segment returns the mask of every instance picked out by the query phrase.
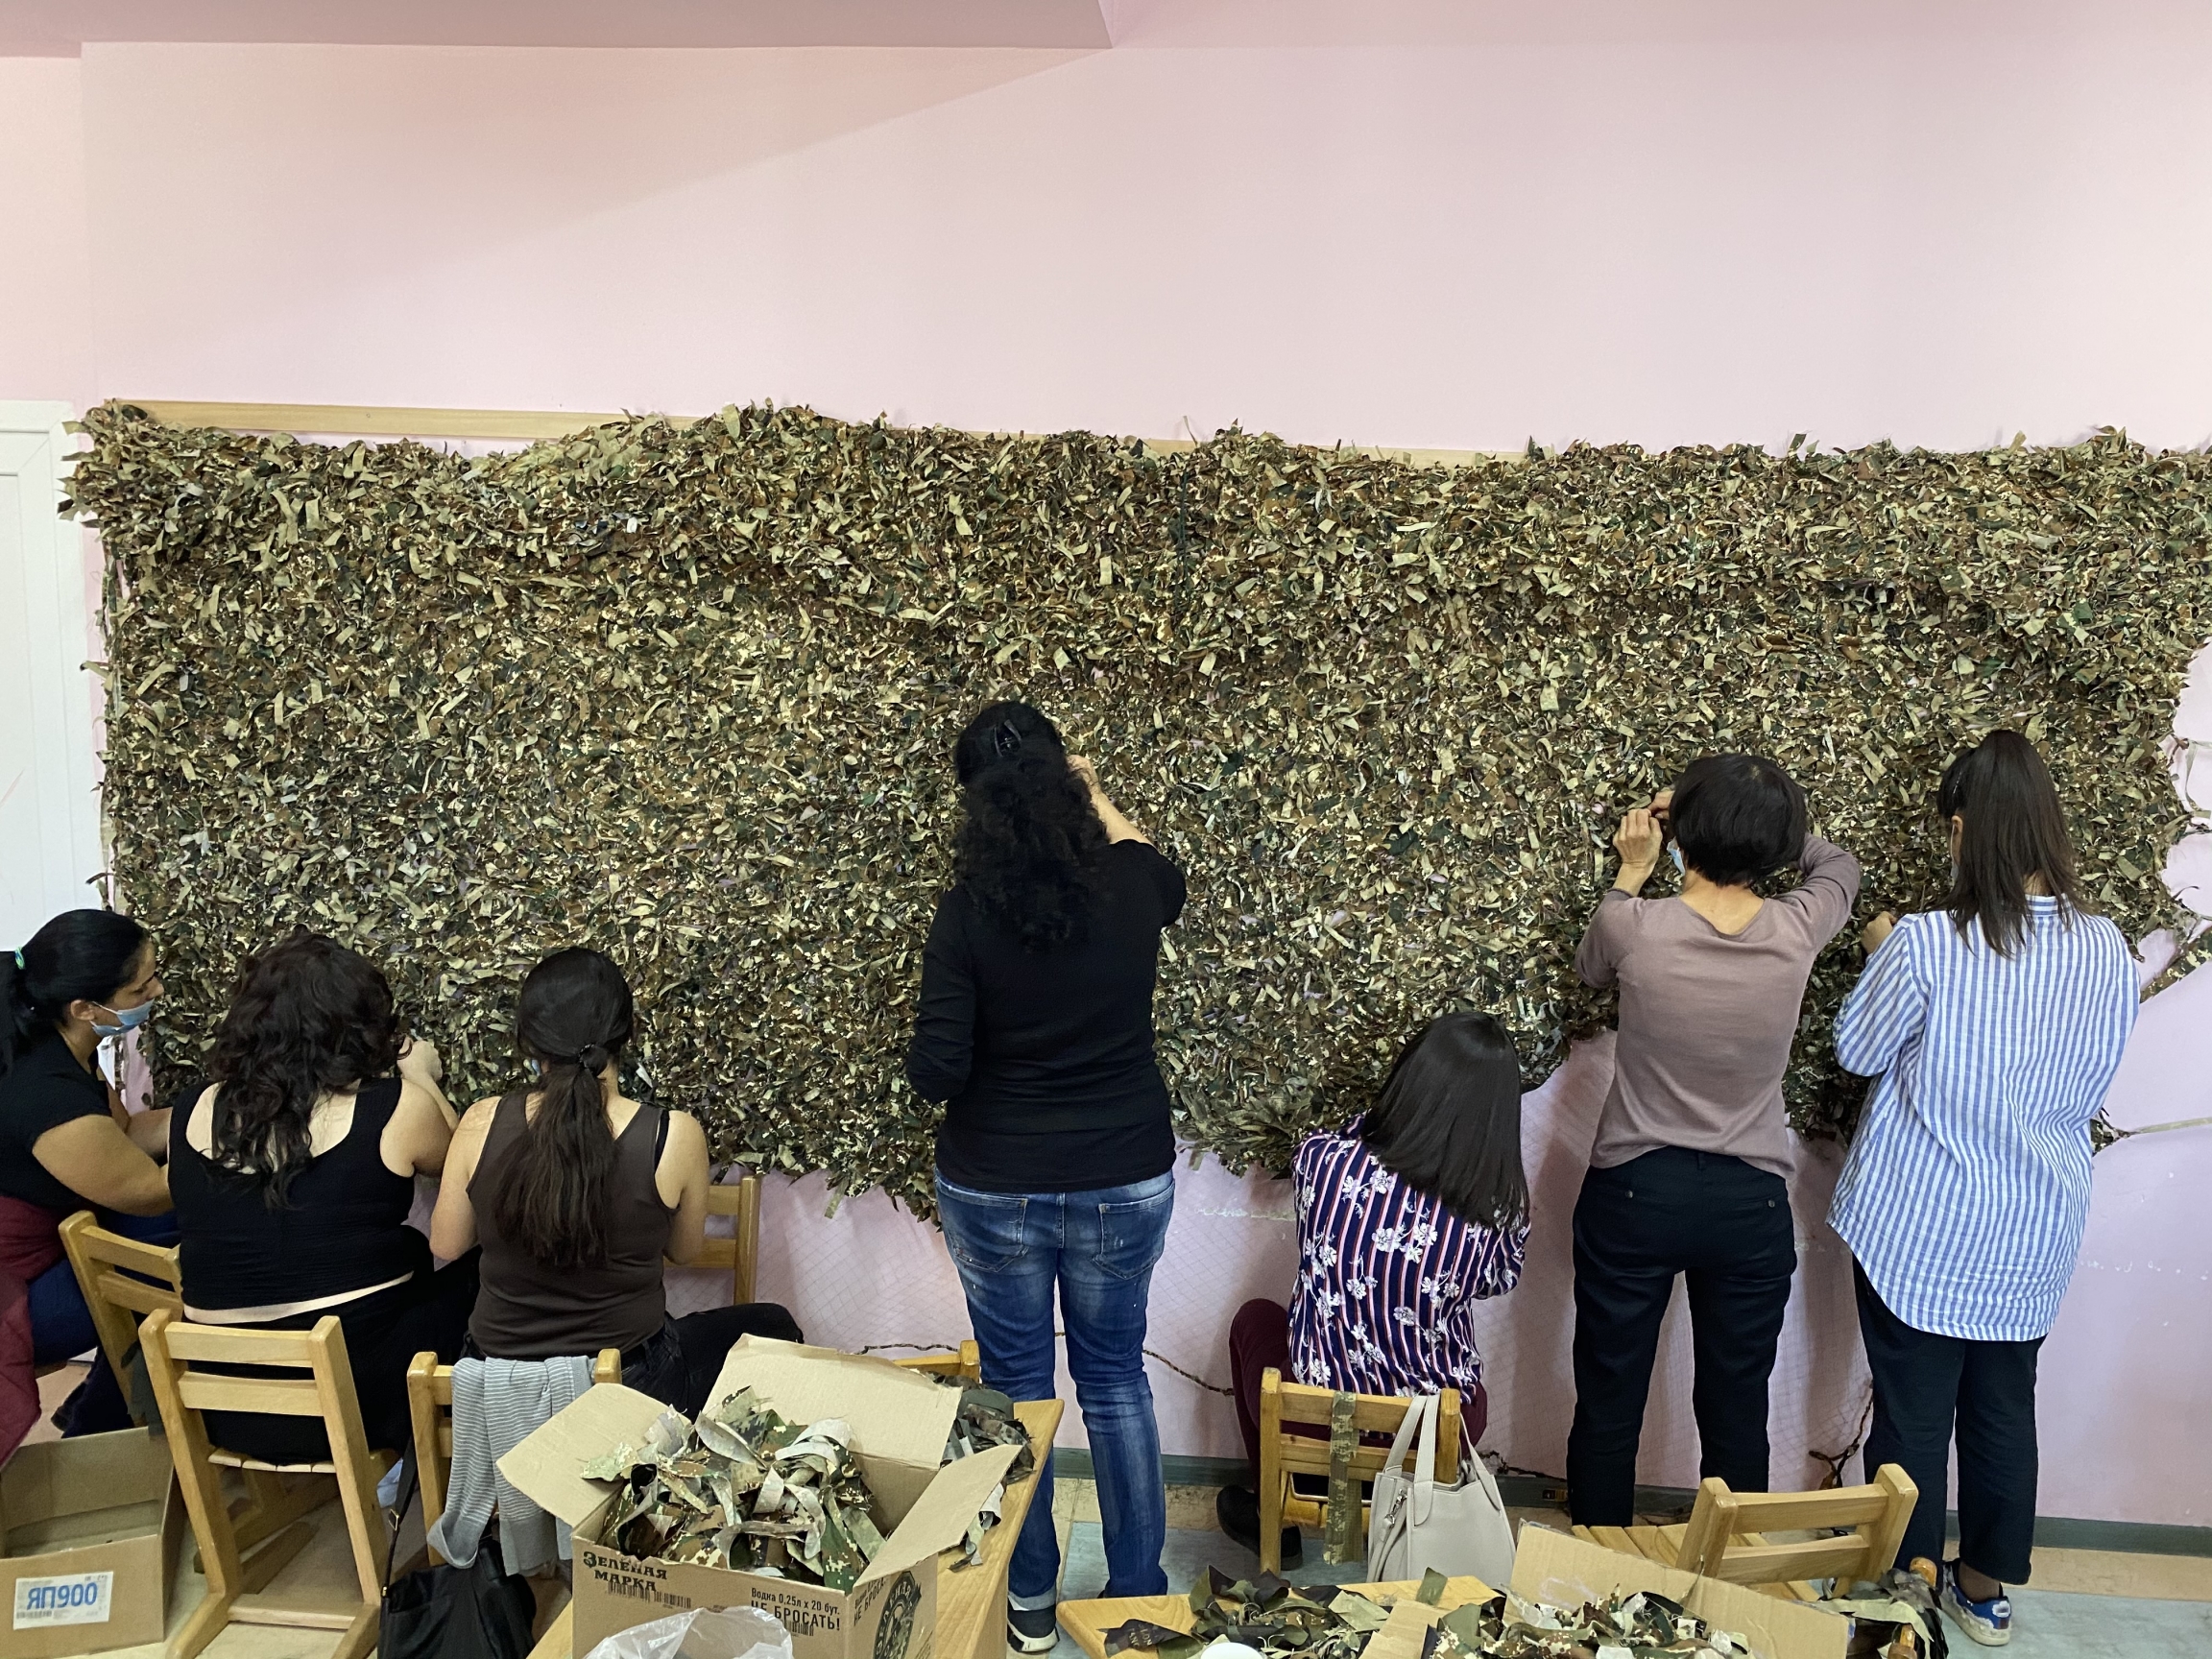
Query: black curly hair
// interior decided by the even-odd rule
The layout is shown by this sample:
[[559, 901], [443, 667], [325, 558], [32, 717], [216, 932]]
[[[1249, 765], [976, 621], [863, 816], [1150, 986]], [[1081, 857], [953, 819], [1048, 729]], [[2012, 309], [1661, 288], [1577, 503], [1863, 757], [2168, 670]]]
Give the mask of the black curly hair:
[[392, 1073], [407, 1035], [386, 977], [371, 960], [301, 926], [284, 940], [247, 959], [205, 1065], [217, 1086], [210, 1135], [213, 1163], [259, 1187], [272, 1209], [285, 1207], [290, 1184], [311, 1160], [312, 1113], [320, 1098]]
[[1099, 865], [1109, 840], [1084, 780], [1070, 767], [1062, 737], [1050, 719], [1023, 701], [1002, 701], [984, 708], [968, 725], [954, 744], [953, 760], [967, 813], [955, 843], [955, 878], [983, 916], [1014, 934], [1027, 950], [1040, 952], [1085, 941], [1099, 889]]

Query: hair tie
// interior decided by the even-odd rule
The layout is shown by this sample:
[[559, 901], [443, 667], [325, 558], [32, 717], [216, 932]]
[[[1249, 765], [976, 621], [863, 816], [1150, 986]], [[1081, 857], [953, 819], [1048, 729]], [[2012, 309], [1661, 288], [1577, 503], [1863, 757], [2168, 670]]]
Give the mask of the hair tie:
[[1001, 721], [993, 733], [994, 750], [1000, 758], [1010, 758], [1021, 751], [1023, 741], [1022, 733], [1008, 721]]
[[15, 969], [19, 972], [27, 972], [27, 966], [22, 950], [18, 949], [12, 952]]

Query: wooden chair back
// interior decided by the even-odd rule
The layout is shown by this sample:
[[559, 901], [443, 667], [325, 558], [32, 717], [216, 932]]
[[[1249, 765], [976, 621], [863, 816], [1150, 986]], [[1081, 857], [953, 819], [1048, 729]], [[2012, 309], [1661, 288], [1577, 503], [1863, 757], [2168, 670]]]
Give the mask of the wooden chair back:
[[973, 1338], [961, 1341], [956, 1351], [903, 1358], [895, 1361], [899, 1366], [936, 1376], [958, 1379], [967, 1386], [980, 1385], [981, 1378], [978, 1344]]
[[727, 1238], [709, 1235], [699, 1258], [688, 1265], [730, 1268], [733, 1276], [732, 1304], [742, 1305], [755, 1302], [759, 1234], [761, 1183], [759, 1175], [749, 1172], [735, 1182], [711, 1182], [707, 1192], [707, 1214], [733, 1217], [733, 1234]]
[[[179, 1249], [153, 1245], [100, 1227], [89, 1209], [68, 1216], [60, 1227], [60, 1238], [91, 1316], [101, 1348], [127, 1400], [130, 1396], [128, 1358], [139, 1345], [141, 1317], [165, 1310], [183, 1318]], [[250, 1497], [233, 1508], [233, 1526], [239, 1547], [246, 1550], [279, 1531], [333, 1495], [327, 1483], [320, 1479], [287, 1480], [267, 1471], [248, 1470], [243, 1474]]]
[[[375, 1645], [386, 1545], [376, 1485], [392, 1456], [368, 1448], [340, 1320], [326, 1314], [308, 1332], [276, 1332], [197, 1325], [163, 1308], [150, 1314], [139, 1334], [207, 1581], [205, 1598], [167, 1647], [167, 1659], [191, 1659], [232, 1622], [340, 1630], [334, 1659], [363, 1659]], [[244, 1560], [220, 1480], [223, 1467], [272, 1474], [301, 1473], [330, 1476], [338, 1485], [360, 1591], [358, 1604], [288, 1607], [271, 1603], [260, 1594], [272, 1576], [302, 1548], [313, 1530], [307, 1522], [295, 1522], [249, 1561]], [[210, 1411], [321, 1418], [332, 1454], [326, 1460], [298, 1465], [271, 1465], [228, 1452], [212, 1442], [204, 1417]], [[243, 1377], [210, 1373], [207, 1364], [271, 1367], [286, 1375]]]
[[[1260, 1404], [1260, 1560], [1263, 1572], [1281, 1573], [1281, 1532], [1284, 1526], [1319, 1527], [1325, 1522], [1325, 1503], [1293, 1491], [1291, 1477], [1296, 1474], [1328, 1475], [1331, 1464], [1329, 1435], [1335, 1395], [1333, 1389], [1286, 1382], [1277, 1367], [1262, 1372]], [[1440, 1393], [1435, 1468], [1441, 1480], [1455, 1479], [1461, 1450], [1461, 1405], [1458, 1390], [1447, 1388]], [[1355, 1395], [1353, 1421], [1361, 1434], [1397, 1431], [1413, 1402], [1411, 1398]], [[1388, 1462], [1388, 1449], [1362, 1445], [1356, 1447], [1350, 1466], [1356, 1479], [1370, 1483]], [[1320, 1438], [1287, 1432], [1288, 1424], [1319, 1428]], [[1361, 1536], [1365, 1534], [1368, 1504], [1361, 1503]]]
[[138, 1347], [140, 1318], [163, 1309], [181, 1316], [182, 1305], [179, 1248], [157, 1246], [129, 1238], [99, 1226], [92, 1212], [84, 1209], [65, 1218], [58, 1231], [89, 1311], [101, 1348], [124, 1395], [130, 1397], [128, 1357]]
[[[452, 1424], [453, 1366], [440, 1363], [434, 1351], [416, 1355], [406, 1376], [424, 1534], [442, 1515], [450, 1478], [454, 1440]], [[591, 1370], [593, 1385], [621, 1382], [620, 1351], [611, 1348], [598, 1352]], [[443, 1559], [435, 1550], [425, 1546], [432, 1566]]]
[[[1736, 1494], [1718, 1477], [1702, 1481], [1674, 1560], [1679, 1568], [1733, 1583], [1754, 1585], [1826, 1579], [1877, 1579], [1891, 1567], [1917, 1501], [1917, 1486], [1897, 1464], [1882, 1465], [1869, 1484], [1822, 1491]], [[1768, 1543], [1766, 1533], [1806, 1531], [1834, 1534], [1792, 1542]]]

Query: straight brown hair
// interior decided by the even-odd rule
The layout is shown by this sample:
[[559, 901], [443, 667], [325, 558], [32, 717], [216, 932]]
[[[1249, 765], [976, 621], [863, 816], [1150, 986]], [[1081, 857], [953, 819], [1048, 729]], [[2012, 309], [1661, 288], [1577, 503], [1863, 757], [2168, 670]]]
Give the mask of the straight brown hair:
[[2074, 851], [2055, 784], [2041, 757], [2024, 734], [1999, 729], [1949, 764], [1937, 791], [1937, 811], [1947, 827], [1953, 816], [1961, 820], [1962, 830], [1947, 909], [1961, 936], [1978, 923], [1990, 948], [2000, 955], [2011, 955], [2027, 939], [2031, 910], [2026, 882], [2039, 874], [2048, 894], [2061, 901], [2061, 916], [2086, 909], [2080, 896]]
[[1528, 1200], [1521, 1145], [1521, 1070], [1512, 1041], [1501, 1023], [1486, 1012], [1457, 1011], [1440, 1016], [1403, 1050], [1361, 1129], [1361, 1138], [1375, 1158], [1415, 1190], [1436, 1200], [1467, 1223], [1505, 1233], [1527, 1222]]

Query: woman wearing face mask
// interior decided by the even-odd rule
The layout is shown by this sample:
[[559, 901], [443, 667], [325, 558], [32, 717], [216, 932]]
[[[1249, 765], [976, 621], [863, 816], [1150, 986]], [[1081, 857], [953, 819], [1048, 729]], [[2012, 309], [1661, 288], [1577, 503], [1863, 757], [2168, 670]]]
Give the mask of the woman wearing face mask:
[[[1577, 1525], [1631, 1525], [1636, 1459], [1660, 1328], [1677, 1276], [1686, 1276], [1695, 1344], [1695, 1404], [1703, 1473], [1748, 1492], [1768, 1489], [1767, 1389], [1797, 1254], [1787, 1181], [1792, 1155], [1781, 1089], [1813, 961], [1847, 922], [1861, 880], [1856, 859], [1808, 831], [1804, 794], [1779, 764], [1763, 757], [1721, 755], [1699, 757], [1648, 807], [1628, 812], [1614, 841], [1622, 863], [1578, 949], [1575, 967], [1587, 984], [1621, 988], [1614, 1074], [1574, 1219], [1576, 1406], [1567, 1452], [1571, 1512]], [[1641, 899], [1671, 830], [1685, 872], [1678, 898]], [[1793, 890], [1764, 900], [1752, 884], [1791, 864], [1802, 878]]]
[[[2133, 953], [2114, 925], [2084, 910], [2063, 811], [2044, 763], [2022, 734], [1998, 730], [1946, 769], [1936, 801], [1949, 834], [1955, 872], [1944, 908], [1896, 919], [1885, 911], [1865, 928], [1866, 968], [1835, 1022], [1837, 1056], [1846, 1070], [1878, 1078], [1835, 1192], [1830, 1221], [1853, 1251], [1861, 1326], [1873, 1378], [1873, 1415], [1864, 1449], [1867, 1468], [1896, 1461], [1919, 1486], [1919, 1501], [1897, 1555], [1937, 1582], [1940, 1603], [1971, 1640], [1993, 1647], [2009, 1641], [2011, 1608], [2004, 1585], [2029, 1579], [2037, 1481], [2035, 1379], [2038, 1351], [2056, 1315], [2083, 1236], [2091, 1189], [2090, 1123], [2118, 1067], [2137, 1011]], [[1943, 1563], [1948, 1461], [1957, 1440], [1959, 1556]]]
[[[162, 993], [152, 942], [140, 924], [115, 912], [82, 908], [55, 917], [19, 950], [0, 952], [0, 1271], [25, 1283], [37, 1365], [56, 1364], [97, 1345], [92, 1320], [59, 1239], [58, 1224], [77, 1210], [95, 1209], [104, 1226], [165, 1243], [175, 1238], [166, 1175], [156, 1159], [165, 1152], [169, 1111], [130, 1114], [96, 1066], [100, 1043], [144, 1024]], [[59, 1415], [68, 1433], [129, 1426], [129, 1418], [103, 1358], [79, 1397]]]
[[[935, 1191], [944, 1234], [966, 1294], [987, 1384], [1019, 1400], [1050, 1398], [1055, 1390], [1055, 1290], [1096, 1473], [1111, 1597], [1164, 1592], [1165, 1497], [1156, 1423], [1142, 1353], [1150, 1279], [1173, 1211], [1173, 1143], [1167, 1092], [1155, 1061], [1152, 1006], [1160, 937], [1185, 902], [1184, 878], [1106, 798], [1087, 762], [1070, 757], [1053, 723], [1025, 702], [987, 706], [957, 738], [952, 757], [966, 815], [955, 846], [955, 884], [941, 898], [925, 950], [919, 1005], [905, 1073], [920, 1097], [950, 1102], [936, 1141]], [[1059, 1566], [1047, 1460], [1009, 1570], [1008, 1642], [1024, 1654], [1052, 1648]]]
[[470, 1107], [453, 1140], [433, 1219], [430, 1243], [440, 1256], [456, 1257], [480, 1245], [479, 1290], [464, 1352], [471, 1357], [533, 1361], [620, 1349], [624, 1383], [697, 1416], [730, 1349], [745, 1334], [803, 1341], [799, 1326], [782, 1307], [762, 1302], [669, 1318], [662, 1262], [691, 1262], [702, 1250], [709, 1160], [706, 1134], [692, 1115], [641, 1104], [623, 1094], [616, 1064], [634, 1030], [633, 996], [618, 967], [601, 952], [574, 947], [545, 957], [525, 979], [517, 1007], [516, 1035], [536, 1077], [532, 1085]]

